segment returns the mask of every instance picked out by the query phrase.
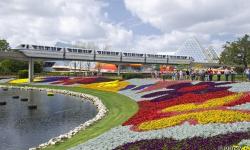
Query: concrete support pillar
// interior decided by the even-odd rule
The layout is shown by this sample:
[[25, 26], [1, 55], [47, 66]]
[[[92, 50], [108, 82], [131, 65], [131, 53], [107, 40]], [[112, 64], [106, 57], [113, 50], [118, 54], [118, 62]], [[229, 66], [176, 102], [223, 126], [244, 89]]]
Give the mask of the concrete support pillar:
[[28, 78], [29, 76], [28, 82], [31, 83], [33, 82], [34, 70], [34, 62], [32, 58], [29, 58], [29, 67]]
[[120, 64], [118, 64], [117, 67], [117, 76], [120, 76]]

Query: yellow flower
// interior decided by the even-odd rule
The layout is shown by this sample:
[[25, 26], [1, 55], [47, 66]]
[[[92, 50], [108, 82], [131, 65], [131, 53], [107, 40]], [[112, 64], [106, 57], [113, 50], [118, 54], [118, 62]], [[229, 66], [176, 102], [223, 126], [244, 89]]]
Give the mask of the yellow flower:
[[199, 123], [198, 124], [218, 123], [228, 123], [235, 122], [250, 121], [250, 114], [232, 110], [210, 110], [208, 111], [196, 112], [184, 114], [179, 115], [171, 117], [163, 118], [155, 120], [149, 121], [142, 123], [138, 126], [139, 130], [143, 130], [141, 131], [147, 130], [151, 130], [165, 128], [173, 126], [178, 125], [187, 120], [195, 120]]
[[[19, 84], [28, 83], [28, 78], [23, 78], [25, 79], [17, 79], [9, 81], [8, 83], [15, 84]], [[44, 78], [42, 77], [36, 77], [34, 80], [34, 82], [39, 82], [44, 80]]]
[[240, 93], [236, 94], [220, 98], [215, 98], [207, 101], [201, 104], [197, 104], [193, 103], [183, 104], [170, 107], [163, 109], [162, 112], [180, 112], [193, 110], [198, 109], [210, 108], [215, 107], [222, 106], [227, 103], [238, 100], [243, 94], [244, 93]]
[[99, 90], [106, 91], [116, 92], [123, 88], [124, 88], [129, 85], [129, 82], [125, 81], [122, 81], [117, 80], [109, 82], [95, 83], [83, 85], [80, 85], [80, 87], [85, 88], [95, 89]]

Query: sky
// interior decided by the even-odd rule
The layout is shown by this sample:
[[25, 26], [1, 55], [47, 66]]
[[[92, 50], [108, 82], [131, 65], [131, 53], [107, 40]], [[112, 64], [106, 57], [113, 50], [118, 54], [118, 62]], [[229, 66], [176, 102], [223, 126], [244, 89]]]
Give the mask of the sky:
[[175, 52], [188, 38], [196, 37], [205, 48], [211, 45], [215, 47], [219, 54], [222, 50], [222, 46], [228, 41], [232, 41], [250, 32], [250, 0], [151, 0], [0, 0], [0, 38], [6, 39], [14, 47], [22, 43], [48, 45], [52, 46], [59, 42], [73, 43], [80, 42], [93, 42], [101, 48], [107, 46], [111, 49], [116, 50], [146, 53]]

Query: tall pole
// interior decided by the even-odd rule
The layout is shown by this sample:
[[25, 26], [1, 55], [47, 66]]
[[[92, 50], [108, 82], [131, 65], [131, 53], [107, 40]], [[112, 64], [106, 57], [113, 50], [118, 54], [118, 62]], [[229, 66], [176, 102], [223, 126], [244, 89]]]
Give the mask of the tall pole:
[[120, 76], [120, 64], [118, 64], [117, 67], [117, 76]]
[[29, 70], [28, 74], [29, 80], [28, 78], [29, 83], [32, 83], [33, 82], [34, 70], [34, 63], [32, 58], [29, 58]]

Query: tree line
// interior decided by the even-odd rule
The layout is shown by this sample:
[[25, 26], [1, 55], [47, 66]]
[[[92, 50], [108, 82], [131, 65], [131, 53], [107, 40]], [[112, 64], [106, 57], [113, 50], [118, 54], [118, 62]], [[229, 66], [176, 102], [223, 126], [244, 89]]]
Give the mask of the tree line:
[[[28, 68], [28, 62], [16, 60], [6, 59], [1, 59], [0, 62], [0, 75], [5, 75], [16, 74], [21, 70], [27, 70]], [[0, 39], [0, 53], [6, 51], [11, 51], [11, 48], [8, 42], [4, 39]], [[34, 72], [37, 73], [41, 73], [43, 68], [42, 69], [43, 63], [41, 62], [35, 62], [34, 67]]]
[[250, 63], [250, 38], [247, 34], [242, 37], [237, 39], [236, 41], [230, 42], [226, 42], [226, 43], [223, 48], [225, 48], [224, 49], [220, 56], [220, 62], [221, 64], [234, 65], [241, 66], [245, 68], [247, 68]]

